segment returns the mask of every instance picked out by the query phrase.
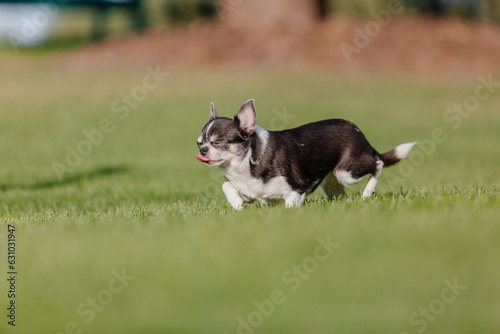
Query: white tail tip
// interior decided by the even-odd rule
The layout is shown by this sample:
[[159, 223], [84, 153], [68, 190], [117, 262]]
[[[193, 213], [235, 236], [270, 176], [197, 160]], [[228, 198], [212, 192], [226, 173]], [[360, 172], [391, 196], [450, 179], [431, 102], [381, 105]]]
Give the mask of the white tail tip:
[[401, 160], [407, 158], [416, 142], [412, 142], [410, 143], [406, 143], [399, 145], [395, 148], [395, 154], [399, 160]]

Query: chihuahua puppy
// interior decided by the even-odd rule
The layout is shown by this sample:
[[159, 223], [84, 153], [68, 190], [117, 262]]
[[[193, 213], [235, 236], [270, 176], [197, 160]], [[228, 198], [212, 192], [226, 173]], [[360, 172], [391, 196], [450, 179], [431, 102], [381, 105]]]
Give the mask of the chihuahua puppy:
[[363, 199], [372, 196], [383, 168], [393, 165], [408, 156], [415, 142], [402, 144], [386, 153], [380, 154], [370, 144], [358, 127], [349, 121], [338, 119], [332, 119], [311, 123], [292, 129], [280, 131], [269, 131], [256, 124], [255, 101], [252, 99], [243, 104], [233, 119], [220, 116], [211, 102], [210, 117], [197, 140], [200, 154], [195, 156], [198, 160], [210, 166], [218, 166], [227, 180], [222, 187], [229, 203], [235, 210], [241, 210], [246, 202], [258, 201], [265, 203], [284, 200], [286, 208], [299, 207], [303, 202], [306, 194], [315, 190], [320, 184], [329, 198], [345, 195], [344, 188], [360, 182], [366, 175], [371, 175], [362, 194]]

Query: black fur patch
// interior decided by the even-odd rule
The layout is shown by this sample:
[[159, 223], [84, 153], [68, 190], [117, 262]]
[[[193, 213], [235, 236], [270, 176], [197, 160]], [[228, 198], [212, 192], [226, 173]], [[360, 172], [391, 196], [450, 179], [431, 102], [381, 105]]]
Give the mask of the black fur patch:
[[[321, 182], [327, 174], [337, 168], [343, 170], [350, 171], [353, 177], [358, 178], [368, 174], [375, 173], [377, 153], [371, 146], [365, 137], [353, 123], [338, 119], [333, 119], [307, 124], [293, 129], [281, 131], [269, 131], [269, 137], [265, 154], [259, 159], [253, 158], [260, 163], [251, 165], [251, 175], [266, 181], [273, 177], [280, 175], [285, 176], [292, 189], [301, 193], [313, 191]], [[253, 154], [260, 151], [256, 144], [251, 145]], [[253, 134], [250, 142], [258, 142]]]

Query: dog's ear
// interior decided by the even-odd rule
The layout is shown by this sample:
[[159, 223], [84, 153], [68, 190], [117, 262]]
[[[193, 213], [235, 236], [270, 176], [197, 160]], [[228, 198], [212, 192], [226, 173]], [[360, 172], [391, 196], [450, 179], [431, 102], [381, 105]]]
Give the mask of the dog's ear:
[[248, 136], [252, 135], [255, 131], [256, 120], [255, 101], [254, 99], [250, 99], [241, 106], [237, 114], [235, 115], [234, 120], [237, 125], [242, 132]]
[[212, 120], [216, 118], [219, 118], [220, 116], [216, 110], [213, 102], [211, 102], [210, 109], [210, 119], [208, 120]]

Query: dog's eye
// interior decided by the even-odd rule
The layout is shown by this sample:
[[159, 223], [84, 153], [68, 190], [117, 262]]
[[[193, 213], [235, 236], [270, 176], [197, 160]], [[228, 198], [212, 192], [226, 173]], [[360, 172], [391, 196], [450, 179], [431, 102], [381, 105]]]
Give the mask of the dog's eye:
[[218, 146], [222, 143], [221, 142], [220, 140], [216, 140], [212, 142], [212, 145], [217, 146]]

